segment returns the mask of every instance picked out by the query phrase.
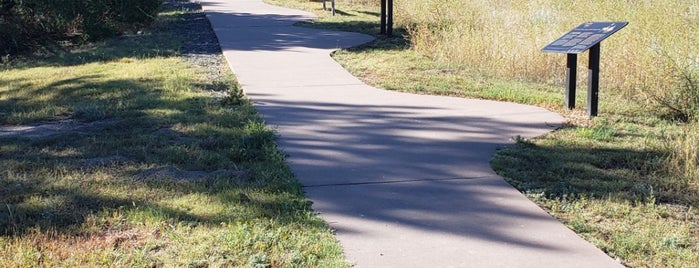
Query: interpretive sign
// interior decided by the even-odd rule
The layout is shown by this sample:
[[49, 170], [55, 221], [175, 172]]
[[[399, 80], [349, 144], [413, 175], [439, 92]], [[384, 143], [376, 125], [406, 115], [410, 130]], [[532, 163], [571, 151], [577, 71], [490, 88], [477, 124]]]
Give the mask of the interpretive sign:
[[627, 22], [587, 22], [582, 24], [548, 45], [542, 49], [543, 52], [577, 54], [584, 52], [624, 27], [629, 23]]
[[577, 64], [577, 55], [589, 49], [588, 74], [588, 93], [587, 105], [589, 117], [597, 116], [598, 106], [599, 80], [599, 73], [601, 41], [623, 28], [629, 23], [627, 22], [587, 22], [582, 24], [548, 45], [542, 49], [542, 52], [561, 53], [567, 54], [566, 75], [566, 105], [570, 110], [575, 107], [576, 78]]

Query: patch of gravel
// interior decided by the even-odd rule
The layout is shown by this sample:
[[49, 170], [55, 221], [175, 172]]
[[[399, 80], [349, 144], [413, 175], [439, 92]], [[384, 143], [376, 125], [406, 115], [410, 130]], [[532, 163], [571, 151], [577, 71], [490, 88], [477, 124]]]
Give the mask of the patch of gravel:
[[[226, 73], [230, 72], [226, 61], [222, 54], [217, 38], [208, 19], [198, 3], [180, 0], [170, 0], [165, 3], [171, 8], [188, 12], [180, 16], [181, 20], [171, 28], [175, 35], [185, 37], [186, 41], [180, 49], [182, 55], [189, 63], [207, 70], [207, 81], [217, 81], [224, 77]], [[234, 169], [222, 169], [210, 172], [181, 170], [171, 166], [161, 167], [162, 168], [146, 169], [132, 177], [137, 180], [158, 179], [169, 179], [179, 181], [200, 181], [221, 178], [235, 179], [246, 183], [250, 178], [246, 172]], [[170, 128], [164, 128], [155, 130], [152, 134], [175, 140], [176, 143], [184, 143], [192, 141], [183, 134]], [[212, 96], [216, 97], [226, 93], [212, 91]]]
[[185, 37], [186, 41], [181, 48], [181, 54], [192, 64], [207, 69], [207, 81], [214, 81], [219, 80], [228, 70], [227, 62], [223, 56], [218, 41], [217, 37], [213, 31], [209, 21], [202, 9], [200, 4], [181, 0], [170, 0], [165, 4], [176, 10], [188, 11], [187, 13], [180, 15], [181, 20], [171, 29], [178, 36]]

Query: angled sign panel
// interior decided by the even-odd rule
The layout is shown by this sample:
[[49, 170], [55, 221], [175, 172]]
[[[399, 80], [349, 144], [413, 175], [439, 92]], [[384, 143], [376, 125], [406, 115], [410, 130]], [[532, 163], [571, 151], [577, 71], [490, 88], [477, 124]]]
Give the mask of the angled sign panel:
[[558, 39], [548, 45], [542, 49], [543, 52], [577, 54], [584, 52], [624, 27], [629, 23], [627, 22], [586, 22], [575, 28]]

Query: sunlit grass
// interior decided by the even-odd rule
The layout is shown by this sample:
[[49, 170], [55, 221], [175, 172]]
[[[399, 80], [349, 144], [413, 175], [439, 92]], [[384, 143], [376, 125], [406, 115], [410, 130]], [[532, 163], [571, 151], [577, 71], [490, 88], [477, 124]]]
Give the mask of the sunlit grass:
[[[265, 125], [241, 93], [230, 71], [217, 81], [209, 81], [205, 75], [207, 71], [191, 65], [174, 53], [181, 40], [167, 33], [168, 22], [177, 23], [177, 13], [167, 13], [166, 19], [158, 21], [156, 29], [142, 35], [121, 38], [51, 58], [31, 59], [3, 66], [0, 71], [0, 126], [51, 124], [82, 124], [83, 128], [61, 132], [43, 137], [0, 136], [0, 267], [346, 267], [341, 248], [326, 225], [313, 211], [275, 144], [275, 133]], [[158, 176], [142, 175], [144, 171], [162, 169], [193, 173], [199, 176], [179, 177], [173, 172]], [[209, 89], [230, 93], [231, 97], [213, 97]]]
[[[699, 179], [694, 175], [688, 175], [676, 170], [677, 165], [668, 147], [684, 150], [693, 150], [685, 144], [678, 143], [676, 139], [683, 136], [682, 131], [687, 127], [697, 128], [696, 124], [682, 126], [655, 118], [629, 117], [622, 115], [607, 115], [579, 126], [570, 125], [542, 138], [519, 142], [514, 146], [499, 151], [492, 161], [493, 168], [511, 183], [552, 214], [578, 233], [630, 267], [690, 267], [699, 260], [699, 226], [695, 225], [699, 217], [696, 208], [699, 203]], [[692, 162], [689, 166], [682, 164], [683, 168], [696, 169]]]
[[412, 93], [467, 97], [473, 97], [533, 104], [551, 108], [560, 107], [560, 89], [552, 86], [520, 81], [510, 81], [472, 71], [457, 65], [452, 65], [431, 61], [415, 52], [407, 49], [392, 50], [392, 43], [383, 46], [380, 42], [374, 42], [369, 49], [360, 48], [334, 52], [333, 57], [345, 67], [368, 83], [384, 89], [412, 92]]
[[[10, 70], [2, 70], [2, 94], [0, 100], [8, 104], [1, 107], [0, 112], [6, 115], [2, 118], [4, 124], [19, 124], [53, 119], [64, 116], [71, 116], [77, 119], [91, 120], [113, 116], [119, 116], [128, 111], [133, 112], [133, 107], [143, 107], [154, 100], [152, 96], [137, 94], [137, 87], [149, 87], [162, 98], [174, 101], [194, 97], [203, 93], [189, 93], [188, 91], [196, 89], [195, 73], [180, 60], [173, 58], [145, 59], [126, 59], [109, 62], [98, 62], [66, 67], [39, 67], [26, 69], [21, 72]], [[179, 92], [174, 95], [168, 92]], [[161, 77], [159, 81], [154, 78]]]

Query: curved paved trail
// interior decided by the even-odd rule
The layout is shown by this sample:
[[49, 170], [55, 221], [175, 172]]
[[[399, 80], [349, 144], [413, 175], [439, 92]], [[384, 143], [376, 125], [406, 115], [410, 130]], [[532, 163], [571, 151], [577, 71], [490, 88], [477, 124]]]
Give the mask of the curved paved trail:
[[348, 47], [371, 41], [371, 37], [359, 34], [308, 29], [290, 26], [295, 22], [310, 19], [312, 15], [304, 12], [265, 5], [259, 0], [203, 0], [202, 4], [218, 37], [224, 54], [242, 86], [268, 124], [278, 129], [280, 147], [289, 154], [288, 162], [321, 216], [334, 229], [349, 261], [359, 267], [612, 267], [620, 265], [601, 251], [583, 240], [527, 199], [491, 170], [489, 161], [497, 148], [509, 143], [514, 136], [534, 137], [555, 129], [563, 120], [560, 116], [540, 108], [509, 103], [446, 97], [415, 95], [381, 90], [365, 85], [342, 68], [328, 56], [335, 49]]

